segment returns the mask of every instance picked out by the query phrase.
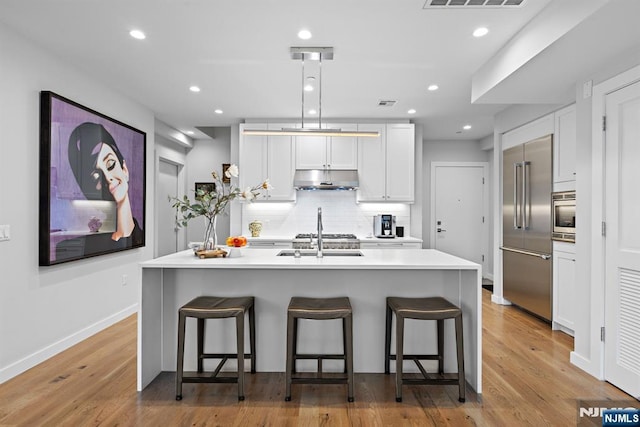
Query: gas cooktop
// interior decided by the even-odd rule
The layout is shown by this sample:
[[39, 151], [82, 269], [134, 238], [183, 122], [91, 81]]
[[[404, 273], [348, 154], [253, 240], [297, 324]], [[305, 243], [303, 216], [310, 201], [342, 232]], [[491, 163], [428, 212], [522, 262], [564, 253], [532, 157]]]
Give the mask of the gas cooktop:
[[[322, 236], [323, 239], [338, 239], [353, 240], [357, 240], [357, 238], [354, 234], [334, 233], [323, 233]], [[295, 236], [296, 239], [307, 239], [311, 238], [316, 239], [318, 235], [316, 233], [312, 234], [308, 233], [302, 233]]]
[[[354, 234], [336, 233], [322, 233], [323, 247], [325, 249], [360, 249], [360, 242]], [[317, 234], [304, 233], [296, 235], [292, 243], [293, 249], [313, 249], [317, 243]]]

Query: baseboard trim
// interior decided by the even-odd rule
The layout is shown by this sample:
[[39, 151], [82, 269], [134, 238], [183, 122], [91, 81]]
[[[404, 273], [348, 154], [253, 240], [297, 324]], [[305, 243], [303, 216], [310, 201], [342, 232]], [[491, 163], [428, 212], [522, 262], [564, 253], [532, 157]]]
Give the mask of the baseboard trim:
[[97, 333], [135, 313], [138, 311], [138, 304], [136, 303], [73, 334], [41, 349], [1, 369], [0, 370], [0, 384], [1, 384], [52, 357]]
[[574, 351], [570, 351], [570, 363], [589, 374], [596, 378], [600, 380], [605, 380], [601, 377], [599, 375], [595, 375], [592, 371], [592, 362], [588, 359], [580, 355]]
[[501, 296], [498, 296], [494, 294], [492, 294], [491, 299], [492, 302], [497, 304], [504, 305], [511, 305], [511, 302], [507, 300]]
[[493, 274], [487, 273], [485, 273], [484, 276], [486, 278], [493, 281], [494, 279], [494, 278]]

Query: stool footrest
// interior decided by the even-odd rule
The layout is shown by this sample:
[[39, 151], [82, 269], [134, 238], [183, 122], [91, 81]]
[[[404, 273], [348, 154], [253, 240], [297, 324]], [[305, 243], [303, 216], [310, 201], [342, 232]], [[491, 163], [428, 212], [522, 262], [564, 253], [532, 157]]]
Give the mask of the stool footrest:
[[182, 383], [237, 383], [238, 381], [237, 373], [231, 376], [224, 376], [222, 377], [218, 376], [218, 372], [204, 372], [200, 373], [194, 372], [185, 372], [182, 379]]
[[321, 377], [323, 378], [315, 377], [291, 377], [291, 383], [296, 384], [348, 384], [348, 377], [337, 377], [333, 378]]
[[337, 355], [329, 354], [296, 354], [298, 355], [294, 355], [294, 358], [298, 360], [320, 359], [339, 360], [344, 360], [346, 356], [341, 354], [335, 354]]
[[[238, 356], [237, 353], [203, 353], [200, 357], [200, 358], [205, 359], [217, 359], [230, 358], [237, 359]], [[245, 359], [250, 359], [251, 357], [251, 353], [245, 353], [244, 356]]]
[[[438, 360], [442, 356], [436, 355], [403, 355], [403, 360]], [[396, 356], [397, 355], [393, 354], [389, 356], [391, 360], [396, 360]]]
[[406, 378], [402, 377], [402, 383], [406, 385], [448, 385], [446, 384], [454, 385], [458, 385], [459, 379], [457, 378]]

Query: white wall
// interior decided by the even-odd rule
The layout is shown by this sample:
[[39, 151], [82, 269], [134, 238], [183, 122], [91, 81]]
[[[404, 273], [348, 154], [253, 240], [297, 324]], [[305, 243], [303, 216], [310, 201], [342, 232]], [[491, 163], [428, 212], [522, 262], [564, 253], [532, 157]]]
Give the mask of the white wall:
[[[219, 173], [222, 173], [222, 163], [231, 163], [230, 158], [230, 147], [231, 129], [229, 128], [219, 127], [215, 129], [215, 138], [212, 140], [207, 139], [195, 140], [193, 143], [193, 148], [188, 151], [187, 156], [187, 167], [186, 194], [193, 200], [195, 182], [212, 182], [211, 172], [215, 170]], [[187, 241], [202, 241], [204, 230], [204, 219], [199, 218], [191, 221], [187, 228]], [[217, 234], [219, 243], [223, 239], [230, 235], [229, 212], [217, 219]], [[232, 185], [237, 183], [232, 180]]]
[[[146, 200], [146, 247], [50, 267], [38, 267], [39, 167], [39, 91], [50, 90], [146, 132], [147, 136], [147, 194], [154, 194], [153, 166], [154, 118], [149, 110], [74, 69], [18, 36], [0, 24], [0, 134], [3, 140], [0, 144], [0, 224], [11, 225], [11, 240], [0, 243], [0, 383], [105, 327], [136, 311], [140, 278], [139, 262], [151, 258], [154, 239], [153, 200]], [[123, 275], [127, 275], [127, 286], [121, 285]]]
[[456, 162], [489, 162], [490, 155], [488, 151], [483, 150], [481, 144], [477, 141], [466, 141], [449, 140], [445, 141], [424, 141], [422, 162], [423, 166], [422, 185], [423, 214], [422, 217], [422, 229], [423, 247], [428, 249], [431, 236], [430, 223], [431, 219], [430, 215], [431, 185], [431, 162], [439, 162], [443, 161]]

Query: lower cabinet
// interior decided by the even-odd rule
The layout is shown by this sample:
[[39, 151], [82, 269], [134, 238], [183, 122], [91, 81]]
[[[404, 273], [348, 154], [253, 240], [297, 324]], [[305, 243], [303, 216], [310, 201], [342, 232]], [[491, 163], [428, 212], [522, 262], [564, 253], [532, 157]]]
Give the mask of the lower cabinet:
[[572, 336], [574, 335], [575, 309], [576, 311], [575, 300], [576, 289], [575, 276], [575, 252], [562, 251], [554, 249], [553, 256], [553, 305], [552, 328], [555, 330], [560, 330]]
[[360, 244], [360, 248], [363, 249], [421, 249], [423, 245], [419, 242], [400, 242], [396, 241], [382, 242], [363, 242], [361, 239]]
[[273, 249], [279, 248], [284, 249], [292, 247], [291, 241], [261, 239], [260, 241], [254, 241], [248, 240], [247, 246], [251, 248]]

